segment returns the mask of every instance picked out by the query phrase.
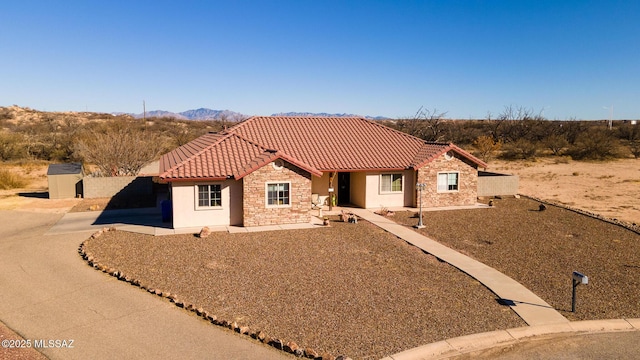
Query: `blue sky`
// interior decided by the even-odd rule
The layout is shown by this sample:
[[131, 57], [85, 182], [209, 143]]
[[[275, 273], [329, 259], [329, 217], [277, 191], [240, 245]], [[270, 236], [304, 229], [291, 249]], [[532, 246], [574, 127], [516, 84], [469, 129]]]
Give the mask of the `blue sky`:
[[489, 112], [496, 117], [507, 106], [525, 107], [550, 119], [607, 119], [612, 105], [614, 119], [640, 119], [640, 1], [516, 1], [374, 1], [134, 1], [5, 1], [0, 9], [0, 106], [18, 105], [49, 111], [142, 112], [143, 99], [148, 110], [159, 109], [178, 112], [196, 108], [227, 109], [250, 115], [266, 115], [287, 111], [346, 113], [395, 117], [411, 116], [422, 106], [444, 112], [451, 118], [485, 118]]

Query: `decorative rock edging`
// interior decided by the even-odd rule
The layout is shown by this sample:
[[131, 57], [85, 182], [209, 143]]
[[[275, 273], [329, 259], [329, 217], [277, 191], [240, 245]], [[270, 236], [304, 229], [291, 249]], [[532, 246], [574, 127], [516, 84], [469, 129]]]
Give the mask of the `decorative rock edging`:
[[630, 223], [626, 222], [613, 218], [609, 218], [596, 213], [573, 207], [556, 202], [548, 200], [542, 199], [529, 195], [519, 194], [520, 196], [542, 203], [565, 209], [576, 213], [594, 218], [615, 225], [619, 226], [636, 233], [640, 235], [640, 225], [634, 223]]
[[143, 283], [118, 270], [100, 263], [92, 254], [86, 251], [86, 244], [91, 240], [99, 237], [106, 232], [112, 231], [116, 231], [115, 227], [107, 228], [105, 227], [91, 235], [89, 238], [81, 243], [78, 249], [80, 256], [93, 268], [108, 274], [122, 281], [127, 282], [148, 292], [164, 298], [173, 303], [177, 306], [193, 313], [207, 321], [215, 325], [224, 327], [242, 335], [245, 335], [263, 343], [296, 356], [301, 357], [318, 360], [352, 360], [348, 357], [343, 355], [334, 356], [327, 353], [320, 354], [311, 348], [301, 348], [294, 342], [271, 337], [263, 331], [246, 326], [240, 326], [237, 322], [221, 319], [198, 306], [184, 302], [175, 294], [157, 289], [149, 284]]

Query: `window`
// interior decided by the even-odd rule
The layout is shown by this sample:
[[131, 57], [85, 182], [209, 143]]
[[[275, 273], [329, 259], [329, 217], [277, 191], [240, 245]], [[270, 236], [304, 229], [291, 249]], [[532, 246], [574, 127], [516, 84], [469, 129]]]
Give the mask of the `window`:
[[458, 191], [458, 183], [459, 173], [455, 172], [450, 173], [438, 173], [437, 178], [437, 188], [438, 192]]
[[382, 193], [387, 192], [403, 192], [403, 178], [402, 174], [381, 174], [380, 183], [380, 190]]
[[267, 195], [266, 198], [267, 202], [267, 206], [290, 206], [290, 183], [286, 182], [284, 183], [267, 183], [266, 188]]
[[209, 207], [221, 207], [221, 184], [209, 184], [207, 185], [197, 185], [198, 208]]

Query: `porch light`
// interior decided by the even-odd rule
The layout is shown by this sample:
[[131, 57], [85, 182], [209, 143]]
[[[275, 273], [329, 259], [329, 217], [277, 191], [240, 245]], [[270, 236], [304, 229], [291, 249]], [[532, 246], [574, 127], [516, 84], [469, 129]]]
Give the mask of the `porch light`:
[[419, 221], [415, 228], [419, 229], [426, 228], [423, 224], [422, 207], [422, 192], [425, 188], [426, 187], [426, 183], [416, 183], [416, 186], [419, 191]]

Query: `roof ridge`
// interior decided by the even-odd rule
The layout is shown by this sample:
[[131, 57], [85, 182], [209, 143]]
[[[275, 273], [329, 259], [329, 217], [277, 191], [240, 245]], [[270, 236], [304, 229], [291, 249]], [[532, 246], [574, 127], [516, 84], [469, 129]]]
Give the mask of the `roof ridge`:
[[300, 165], [319, 172], [319, 170], [310, 164], [308, 164], [300, 159], [297, 158], [280, 149], [269, 149], [268, 147], [258, 143], [258, 142], [248, 139], [243, 136], [237, 134], [233, 134], [238, 138], [262, 149], [266, 152], [272, 152], [279, 158], [281, 158], [291, 163], [296, 166], [301, 167]]
[[282, 150], [274, 149], [270, 149], [267, 147], [253, 140], [247, 138], [241, 135], [235, 133], [231, 133], [228, 135], [233, 136], [234, 136], [253, 145], [257, 146], [265, 150], [265, 151], [269, 151], [272, 150], [277, 152]]
[[238, 128], [243, 127], [248, 123], [258, 117], [259, 116], [252, 116], [247, 119], [229, 128], [224, 130], [227, 134], [234, 133]]
[[[384, 129], [384, 130], [393, 132], [403, 136], [423, 142], [427, 142], [428, 143], [427, 141], [418, 137], [404, 132], [393, 128], [392, 127], [381, 124], [372, 120], [367, 119], [363, 117], [357, 117], [357, 119], [360, 119], [371, 124]], [[449, 144], [444, 144], [447, 145]]]

